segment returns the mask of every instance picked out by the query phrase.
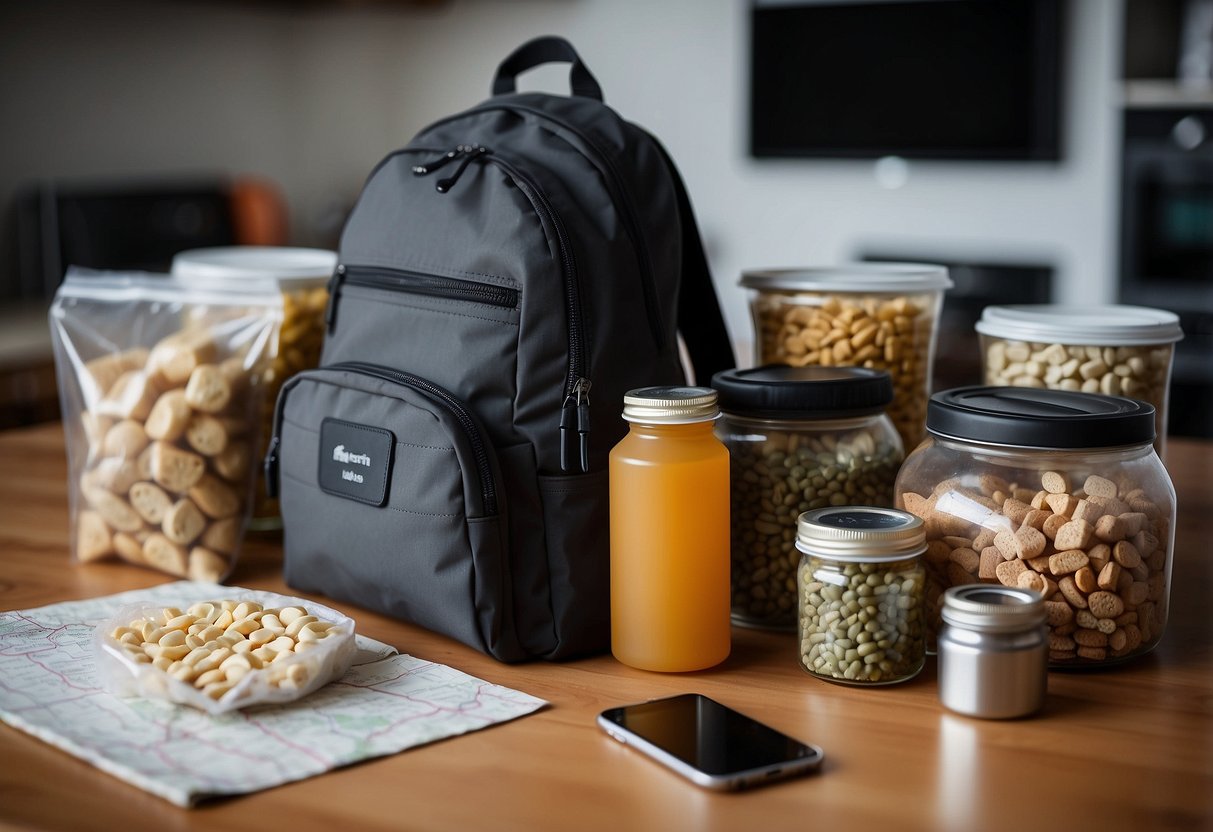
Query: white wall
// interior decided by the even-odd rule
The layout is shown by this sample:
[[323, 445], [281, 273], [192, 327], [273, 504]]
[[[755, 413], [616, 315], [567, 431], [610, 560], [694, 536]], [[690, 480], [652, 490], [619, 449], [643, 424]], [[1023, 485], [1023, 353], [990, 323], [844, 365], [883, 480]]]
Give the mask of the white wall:
[[[878, 185], [871, 162], [750, 159], [745, 149], [748, 4], [742, 0], [455, 0], [438, 6], [330, 7], [299, 12], [273, 5], [126, 1], [93, 4], [52, 0], [29, 8], [0, 8], [0, 122], [5, 128], [0, 163], [0, 198], [7, 198], [18, 181], [37, 176], [117, 175], [205, 168], [266, 173], [282, 183], [293, 206], [293, 231], [300, 243], [322, 240], [338, 206], [351, 201], [373, 163], [430, 120], [484, 98], [495, 66], [513, 47], [534, 34], [555, 33], [571, 38], [601, 82], [609, 104], [659, 135], [678, 161], [695, 203], [732, 333], [748, 344], [750, 325], [737, 279], [741, 269], [840, 261], [873, 247], [964, 258], [1051, 261], [1059, 267], [1059, 301], [1112, 301], [1115, 296], [1115, 230], [1117, 127], [1115, 78], [1122, 0], [1074, 0], [1067, 82], [1065, 160], [1061, 164], [913, 162], [905, 186], [891, 191]], [[523, 87], [565, 90], [565, 71], [543, 68], [523, 78]]]

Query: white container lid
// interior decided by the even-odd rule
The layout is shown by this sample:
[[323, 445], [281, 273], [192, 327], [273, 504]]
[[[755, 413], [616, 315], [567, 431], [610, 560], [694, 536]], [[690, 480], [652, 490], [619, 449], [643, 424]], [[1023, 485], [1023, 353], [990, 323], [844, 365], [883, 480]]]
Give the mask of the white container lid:
[[328, 279], [336, 267], [338, 254], [328, 250], [294, 247], [232, 246], [188, 250], [175, 255], [171, 269], [172, 274], [188, 279], [213, 280], [263, 278], [271, 278], [281, 283], [305, 282], [310, 283]]
[[1184, 337], [1175, 313], [1150, 308], [1124, 305], [1084, 306], [1041, 304], [1041, 305], [987, 306], [975, 327], [980, 334], [1019, 341], [1098, 346], [1124, 346], [1174, 343]]
[[919, 291], [942, 290], [955, 286], [948, 276], [947, 268], [942, 265], [910, 263], [875, 263], [863, 262], [827, 267], [752, 270], [743, 272], [740, 281], [741, 286], [757, 290], [801, 290], [858, 293], [907, 293]]

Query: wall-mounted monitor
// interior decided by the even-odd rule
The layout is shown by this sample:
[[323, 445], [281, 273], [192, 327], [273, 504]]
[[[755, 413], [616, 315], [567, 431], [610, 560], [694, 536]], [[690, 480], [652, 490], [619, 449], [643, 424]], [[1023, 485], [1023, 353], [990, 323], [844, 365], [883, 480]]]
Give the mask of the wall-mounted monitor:
[[751, 11], [750, 140], [754, 157], [876, 158], [889, 155], [930, 159], [1015, 160], [1058, 160], [1061, 154], [1060, 117], [1065, 0], [753, 0]]

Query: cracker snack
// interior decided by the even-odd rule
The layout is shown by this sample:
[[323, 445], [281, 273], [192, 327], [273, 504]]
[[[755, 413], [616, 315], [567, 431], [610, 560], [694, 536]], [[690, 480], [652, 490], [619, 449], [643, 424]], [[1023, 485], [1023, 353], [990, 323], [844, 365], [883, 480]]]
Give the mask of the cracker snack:
[[250, 502], [253, 466], [247, 449], [256, 447], [264, 376], [270, 363], [282, 312], [281, 295], [270, 281], [207, 287], [164, 276], [71, 271], [58, 293], [50, 313], [70, 469], [73, 558], [81, 562], [114, 558], [194, 579], [217, 581], [228, 575], [236, 556]]

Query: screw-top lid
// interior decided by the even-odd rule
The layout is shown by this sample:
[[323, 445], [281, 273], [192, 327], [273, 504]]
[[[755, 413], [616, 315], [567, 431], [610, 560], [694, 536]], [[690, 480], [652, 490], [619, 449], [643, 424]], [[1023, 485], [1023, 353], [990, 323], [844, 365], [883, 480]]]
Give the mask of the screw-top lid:
[[625, 394], [623, 418], [630, 422], [641, 422], [653, 424], [676, 424], [709, 421], [719, 416], [716, 391], [707, 388], [676, 386], [658, 386], [632, 390]]
[[728, 370], [717, 373], [712, 380], [712, 385], [719, 394], [719, 406], [724, 411], [757, 418], [802, 419], [838, 418], [879, 412], [893, 400], [893, 385], [887, 372], [860, 368], [808, 366], [800, 367], [772, 364], [747, 370]]
[[249, 246], [230, 246], [186, 250], [174, 256], [171, 269], [172, 274], [188, 279], [213, 280], [263, 278], [272, 278], [281, 284], [298, 282], [319, 283], [327, 280], [332, 274], [337, 262], [337, 254], [329, 250], [293, 247]]
[[974, 328], [983, 335], [1020, 341], [1099, 346], [1129, 346], [1174, 343], [1183, 337], [1177, 314], [1145, 307], [1121, 305], [1081, 306], [1041, 304], [1033, 305], [987, 306]]
[[880, 562], [902, 560], [920, 555], [926, 549], [925, 532], [922, 519], [910, 513], [894, 509], [850, 506], [817, 509], [802, 513], [798, 518], [796, 548], [802, 552], [831, 560], [865, 562]]
[[1044, 389], [1009, 387], [968, 387], [949, 390], [933, 395], [928, 404], [926, 430], [936, 436], [994, 445], [1057, 450], [1122, 447], [1150, 444], [1155, 438], [1154, 407], [1148, 403], [1122, 397]]
[[866, 263], [851, 263], [830, 267], [816, 267], [793, 269], [767, 269], [744, 271], [740, 280], [740, 286], [757, 290], [803, 290], [858, 293], [909, 292], [950, 289], [954, 284], [948, 276], [946, 267], [941, 265], [909, 263]]
[[1019, 631], [1040, 626], [1047, 620], [1042, 596], [1031, 590], [986, 584], [968, 584], [950, 588], [945, 592], [941, 614], [946, 623], [956, 626], [993, 632]]

